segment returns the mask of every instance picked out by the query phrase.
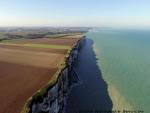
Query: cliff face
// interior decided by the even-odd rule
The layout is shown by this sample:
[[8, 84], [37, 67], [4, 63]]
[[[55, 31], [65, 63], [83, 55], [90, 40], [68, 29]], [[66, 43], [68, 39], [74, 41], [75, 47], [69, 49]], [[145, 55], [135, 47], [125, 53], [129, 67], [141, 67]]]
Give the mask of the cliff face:
[[64, 110], [66, 102], [67, 94], [68, 96], [69, 91], [73, 85], [74, 86], [77, 83], [79, 79], [77, 74], [74, 68], [74, 65], [77, 61], [78, 57], [78, 53], [81, 47], [82, 47], [85, 40], [85, 37], [84, 37], [80, 39], [72, 49], [70, 52], [69, 56], [66, 59], [65, 65], [63, 69], [58, 73], [58, 77], [56, 82], [50, 86], [48, 88], [45, 94], [39, 98], [33, 99], [31, 103], [29, 112], [32, 113], [62, 113], [66, 112]]

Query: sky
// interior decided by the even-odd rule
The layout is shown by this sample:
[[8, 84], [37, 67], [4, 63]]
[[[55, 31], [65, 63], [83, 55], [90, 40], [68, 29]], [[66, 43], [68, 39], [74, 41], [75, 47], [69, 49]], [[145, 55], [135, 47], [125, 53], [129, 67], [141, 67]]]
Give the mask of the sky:
[[150, 0], [0, 0], [0, 26], [54, 26], [81, 27], [79, 26], [88, 27], [150, 27]]

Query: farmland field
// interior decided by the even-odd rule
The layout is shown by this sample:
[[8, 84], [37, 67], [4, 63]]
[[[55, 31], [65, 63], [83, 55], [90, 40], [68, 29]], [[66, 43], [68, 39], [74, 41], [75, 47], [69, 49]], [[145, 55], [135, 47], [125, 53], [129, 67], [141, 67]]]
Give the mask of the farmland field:
[[25, 103], [27, 99], [31, 96], [38, 90], [47, 83], [56, 72], [59, 66], [62, 62], [69, 48], [71, 48], [79, 39], [70, 38], [70, 39], [66, 38], [60, 39], [40, 38], [38, 39], [26, 39], [16, 40], [2, 41], [0, 44], [0, 98], [1, 96], [0, 101], [1, 102], [0, 109], [0, 113], [20, 113], [21, 110]]
[[25, 44], [11, 44], [7, 43], [9, 44], [5, 43], [1, 43], [1, 45], [6, 45], [10, 46], [8, 45], [12, 46], [10, 45], [15, 46], [19, 46], [17, 47], [21, 46], [28, 47], [43, 48], [56, 49], [70, 49], [71, 47], [70, 46], [60, 45], [46, 44], [31, 44], [33, 43]]
[[[17, 40], [19, 39], [9, 40], [3, 41], [3, 43], [19, 44], [30, 44], [28, 43], [37, 44], [45, 44], [60, 45], [70, 46], [73, 45], [78, 39], [79, 41], [79, 37], [77, 38], [69, 38], [67, 35], [66, 38], [55, 38], [57, 39], [53, 38], [52, 39], [48, 38], [44, 38], [30, 39], [21, 39]], [[82, 36], [81, 34], [80, 37]]]

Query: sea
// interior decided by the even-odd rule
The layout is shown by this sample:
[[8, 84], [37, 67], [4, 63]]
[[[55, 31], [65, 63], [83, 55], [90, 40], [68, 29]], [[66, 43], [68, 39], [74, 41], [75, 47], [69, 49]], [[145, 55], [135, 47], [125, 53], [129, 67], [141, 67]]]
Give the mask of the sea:
[[136, 113], [150, 113], [150, 30], [130, 29], [115, 29], [95, 28], [97, 29], [93, 29], [86, 33], [86, 38], [92, 40], [93, 40], [93, 49], [96, 55], [97, 63], [98, 66], [102, 73], [102, 77], [107, 84], [108, 86], [108, 93], [112, 102], [112, 110], [120, 110], [121, 112], [126, 111]]

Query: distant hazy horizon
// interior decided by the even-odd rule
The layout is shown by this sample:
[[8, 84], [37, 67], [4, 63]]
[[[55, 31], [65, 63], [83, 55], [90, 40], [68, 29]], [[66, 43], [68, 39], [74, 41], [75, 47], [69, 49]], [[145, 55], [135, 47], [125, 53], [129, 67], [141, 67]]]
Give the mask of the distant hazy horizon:
[[0, 3], [0, 27], [22, 26], [26, 27], [31, 26], [42, 26], [63, 27], [107, 27], [140, 28], [150, 28], [150, 13], [149, 15], [150, 9], [150, 1], [146, 0], [121, 0], [123, 1], [115, 0], [73, 0], [75, 1], [67, 0], [44, 0], [46, 1], [38, 0], [1, 0]]

